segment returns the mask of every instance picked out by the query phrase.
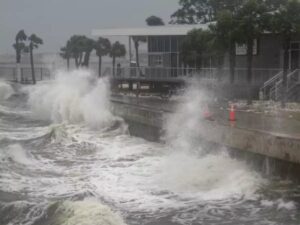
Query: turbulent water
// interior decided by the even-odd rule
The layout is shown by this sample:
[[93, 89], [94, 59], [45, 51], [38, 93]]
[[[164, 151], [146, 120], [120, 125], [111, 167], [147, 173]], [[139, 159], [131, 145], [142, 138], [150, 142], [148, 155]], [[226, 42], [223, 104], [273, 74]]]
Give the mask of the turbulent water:
[[23, 87], [0, 82], [0, 225], [7, 225], [135, 225], [149, 224], [153, 225], [190, 224], [273, 225], [278, 224], [293, 225], [300, 224], [300, 187], [290, 181], [273, 180], [264, 177], [244, 162], [231, 158], [224, 149], [208, 151], [197, 138], [197, 130], [201, 129], [195, 119], [200, 112], [197, 104], [202, 95], [192, 90], [186, 93], [187, 100], [185, 104], [178, 108], [178, 112], [166, 121], [166, 132], [165, 143], [154, 143], [128, 135], [126, 123], [120, 118], [113, 116], [110, 111], [108, 82], [104, 80], [96, 80], [91, 72], [83, 71], [62, 72], [56, 74], [56, 80]]

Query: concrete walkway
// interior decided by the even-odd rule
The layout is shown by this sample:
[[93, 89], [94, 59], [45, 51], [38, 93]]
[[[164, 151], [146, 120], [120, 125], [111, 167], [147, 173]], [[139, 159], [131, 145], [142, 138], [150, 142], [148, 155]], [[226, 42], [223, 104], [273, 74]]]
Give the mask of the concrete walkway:
[[[236, 111], [236, 121], [231, 123], [228, 119], [229, 117], [229, 113], [228, 109], [214, 106], [209, 109], [213, 116], [214, 121], [211, 121], [211, 123], [218, 123], [224, 125], [233, 126], [239, 128], [250, 130], [256, 130], [262, 132], [268, 133], [280, 137], [288, 137], [298, 139], [300, 139], [300, 122], [298, 119], [294, 118], [292, 114], [283, 116], [279, 115], [272, 115], [264, 113], [260, 113], [249, 111], [242, 111], [240, 110]], [[156, 111], [171, 112], [175, 112], [178, 102], [174, 101], [165, 100], [154, 97], [142, 97], [138, 98], [131, 96], [117, 95], [113, 95], [111, 99], [121, 101], [128, 104], [137, 105], [141, 107], [145, 107]]]

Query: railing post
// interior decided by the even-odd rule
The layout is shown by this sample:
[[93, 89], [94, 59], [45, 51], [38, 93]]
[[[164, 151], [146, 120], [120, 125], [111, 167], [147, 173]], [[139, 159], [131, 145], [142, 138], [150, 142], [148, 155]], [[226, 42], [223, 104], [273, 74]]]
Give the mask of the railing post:
[[20, 83], [23, 83], [24, 81], [24, 79], [23, 68], [20, 68], [20, 76], [21, 78]]
[[22, 81], [21, 76], [21, 68], [19, 63], [17, 63], [16, 66], [16, 81], [21, 83], [21, 79]]

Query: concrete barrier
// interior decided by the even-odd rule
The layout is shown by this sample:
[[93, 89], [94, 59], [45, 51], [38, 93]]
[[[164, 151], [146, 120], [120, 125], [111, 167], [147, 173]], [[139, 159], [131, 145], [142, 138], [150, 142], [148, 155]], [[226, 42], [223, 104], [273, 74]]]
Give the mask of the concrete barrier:
[[269, 157], [300, 164], [300, 139], [287, 136], [280, 134], [265, 132], [257, 130], [241, 128], [233, 127], [212, 122], [203, 122], [202, 125], [204, 127], [203, 131], [201, 135], [205, 140], [217, 143], [232, 148], [250, 152], [263, 155]]
[[[231, 148], [256, 154], [281, 160], [288, 162], [300, 164], [300, 138], [289, 135], [254, 129], [248, 129], [244, 127], [238, 127], [233, 124], [218, 119], [214, 121], [208, 121], [204, 120], [198, 125], [203, 127], [200, 132], [201, 138], [207, 141]], [[112, 105], [113, 112], [117, 115], [124, 118], [129, 123], [129, 127], [134, 127], [137, 129], [133, 129], [135, 134], [154, 141], [158, 140], [160, 135], [163, 131], [163, 125], [165, 118], [171, 112], [165, 112], [161, 110], [157, 110], [150, 107], [143, 107], [143, 106], [131, 103], [125, 103], [121, 101], [113, 100]], [[242, 117], [238, 117], [238, 120], [246, 120], [247, 117], [245, 112]], [[250, 123], [255, 119], [253, 114], [249, 114]], [[260, 115], [259, 121], [263, 120]], [[272, 122], [272, 118], [269, 118], [270, 122]]]

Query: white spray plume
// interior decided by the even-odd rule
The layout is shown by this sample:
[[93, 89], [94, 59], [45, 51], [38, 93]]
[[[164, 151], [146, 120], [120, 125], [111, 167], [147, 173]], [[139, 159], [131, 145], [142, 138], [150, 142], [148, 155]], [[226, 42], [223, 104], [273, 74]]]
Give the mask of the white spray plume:
[[63, 204], [57, 209], [55, 213], [56, 213], [55, 224], [68, 225], [79, 225], [77, 224], [86, 225], [126, 225], [121, 216], [114, 212], [107, 206], [100, 203], [95, 200], [91, 200], [87, 199], [88, 200], [74, 202], [68, 201], [63, 202]]
[[263, 182], [260, 176], [243, 162], [237, 160], [230, 157], [225, 148], [221, 148], [219, 152], [214, 149], [210, 149], [201, 141], [201, 137], [205, 130], [204, 123], [214, 123], [214, 121], [206, 121], [204, 118], [204, 112], [211, 104], [213, 100], [213, 95], [208, 88], [200, 85], [195, 81], [190, 84], [181, 100], [183, 102], [179, 104], [176, 111], [167, 118], [165, 126], [166, 132], [166, 141], [170, 148], [170, 154], [162, 164], [158, 176], [158, 182], [164, 186], [165, 188], [174, 192], [187, 192], [198, 193], [199, 197], [207, 199], [220, 199], [243, 195], [252, 195], [260, 186]]
[[188, 87], [181, 100], [181, 103], [177, 106], [176, 113], [172, 114], [166, 121], [165, 125], [166, 133], [165, 137], [167, 142], [172, 145], [173, 148], [183, 150], [191, 150], [194, 146], [193, 144], [195, 140], [198, 140], [200, 136], [200, 130], [203, 129], [200, 125], [201, 120], [203, 120], [203, 112], [208, 106], [212, 100], [212, 94], [198, 84], [197, 80], [193, 80]]
[[10, 85], [4, 81], [1, 81], [0, 79], [0, 100], [7, 100], [10, 96], [14, 94], [14, 91], [12, 87], [10, 86], [12, 85]]
[[41, 83], [29, 90], [29, 103], [35, 117], [41, 119], [50, 120], [56, 123], [66, 122], [69, 123], [79, 123], [83, 122], [91, 127], [96, 128], [102, 127], [108, 125], [114, 118], [110, 111], [109, 94], [109, 82], [105, 79], [97, 79], [95, 74], [90, 71], [81, 69], [68, 72], [61, 70], [55, 74], [56, 80]]

